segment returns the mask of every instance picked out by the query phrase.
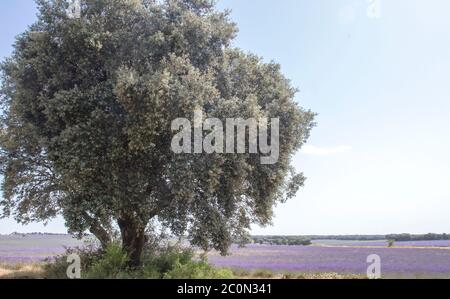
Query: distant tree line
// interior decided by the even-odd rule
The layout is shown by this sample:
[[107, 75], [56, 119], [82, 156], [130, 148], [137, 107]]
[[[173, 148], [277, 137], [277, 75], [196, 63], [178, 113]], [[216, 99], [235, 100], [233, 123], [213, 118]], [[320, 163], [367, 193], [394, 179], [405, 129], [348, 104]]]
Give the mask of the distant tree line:
[[394, 234], [386, 235], [386, 239], [390, 240], [399, 241], [420, 241], [441, 240], [450, 240], [450, 235], [446, 234], [447, 233], [439, 234], [432, 233], [424, 234], [413, 235], [411, 234], [405, 233], [403, 234]]
[[253, 236], [252, 239], [254, 244], [269, 245], [286, 245], [293, 246], [295, 245], [308, 246], [312, 244], [310, 239], [306, 238], [303, 236]]
[[34, 232], [26, 233], [14, 232], [9, 235], [14, 236], [67, 236], [70, 234], [60, 233], [50, 233]]
[[418, 241], [441, 240], [450, 240], [450, 234], [445, 233], [441, 234], [430, 233], [426, 234], [411, 234], [405, 233], [403, 234], [373, 235], [325, 235], [283, 236], [279, 235], [269, 236], [252, 236], [251, 240], [254, 244], [275, 245], [298, 245], [307, 246], [311, 245], [313, 240], [331, 240], [354, 241], [368, 241], [389, 240], [393, 242], [402, 241]]
[[382, 240], [386, 240], [386, 235], [309, 235], [303, 237], [312, 240], [350, 240], [355, 241], [353, 240], [360, 241], [371, 241]]

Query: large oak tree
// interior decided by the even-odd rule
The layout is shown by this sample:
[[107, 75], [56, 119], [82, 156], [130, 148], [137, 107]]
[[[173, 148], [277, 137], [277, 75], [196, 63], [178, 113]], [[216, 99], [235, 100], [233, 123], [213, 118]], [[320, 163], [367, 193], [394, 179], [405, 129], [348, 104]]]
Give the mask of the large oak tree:
[[[14, 217], [20, 223], [45, 222], [62, 214], [71, 233], [80, 234], [90, 230], [104, 245], [111, 241], [114, 231], [119, 231], [125, 249], [130, 255], [134, 264], [139, 264], [149, 224], [155, 221], [177, 235], [186, 235], [193, 244], [205, 249], [215, 248], [225, 253], [233, 241], [244, 238], [253, 222], [264, 226], [270, 223], [276, 203], [291, 198], [304, 183], [304, 175], [295, 173], [290, 164], [292, 156], [306, 140], [313, 125], [314, 114], [301, 108], [294, 100], [296, 91], [281, 73], [279, 64], [263, 62], [258, 56], [244, 53], [230, 45], [238, 29], [229, 19], [227, 12], [219, 12], [210, 0], [81, 0], [81, 16], [67, 15], [69, 0], [38, 0], [38, 21], [16, 39], [13, 55], [1, 64], [2, 82], [1, 169], [3, 181], [2, 217]], [[171, 149], [172, 132], [171, 123], [175, 118], [184, 117], [192, 119], [196, 108], [203, 108], [205, 117], [280, 118], [280, 156], [277, 164], [261, 165], [261, 154], [175, 154]]]

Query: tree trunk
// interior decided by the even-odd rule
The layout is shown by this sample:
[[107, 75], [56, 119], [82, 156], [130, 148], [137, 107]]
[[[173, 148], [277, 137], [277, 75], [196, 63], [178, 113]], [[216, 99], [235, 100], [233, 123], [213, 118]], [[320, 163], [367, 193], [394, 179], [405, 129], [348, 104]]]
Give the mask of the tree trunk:
[[123, 249], [127, 254], [129, 258], [129, 267], [137, 267], [141, 265], [142, 261], [142, 256], [144, 247], [146, 243], [145, 227], [138, 225], [136, 225], [133, 221], [125, 219], [119, 219], [118, 224], [121, 231], [121, 235], [122, 239]]
[[101, 228], [92, 226], [90, 229], [90, 232], [99, 240], [102, 247], [104, 250], [111, 242], [111, 238], [107, 232], [107, 231]]
[[84, 213], [84, 217], [86, 222], [90, 223], [90, 227], [89, 230], [100, 242], [103, 249], [107, 249], [105, 248], [111, 243], [112, 239], [110, 235], [107, 230], [104, 229], [100, 223], [91, 217], [86, 213]]

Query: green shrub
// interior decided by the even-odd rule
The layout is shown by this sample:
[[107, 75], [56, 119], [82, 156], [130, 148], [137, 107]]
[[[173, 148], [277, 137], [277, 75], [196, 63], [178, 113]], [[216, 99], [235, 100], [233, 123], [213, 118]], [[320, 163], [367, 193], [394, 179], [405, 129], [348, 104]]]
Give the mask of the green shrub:
[[164, 279], [230, 279], [234, 277], [232, 271], [228, 269], [218, 269], [213, 267], [204, 260], [199, 261], [190, 261], [185, 264], [177, 263], [173, 269], [164, 275]]
[[195, 259], [195, 253], [190, 248], [183, 248], [178, 245], [168, 246], [157, 253], [147, 254], [147, 257], [144, 262], [144, 266], [141, 277], [147, 279], [217, 279], [221, 278], [225, 279], [233, 277], [232, 271], [228, 270], [215, 268], [210, 265], [205, 258], [198, 260]]
[[103, 257], [104, 252], [100, 251], [96, 246], [91, 244], [83, 248], [76, 248], [66, 249], [66, 253], [62, 255], [59, 255], [51, 259], [47, 259], [45, 264], [43, 268], [44, 270], [44, 278], [49, 279], [67, 279], [67, 270], [68, 266], [67, 257], [72, 254], [76, 254], [80, 256], [81, 262], [81, 271], [82, 277], [85, 277], [85, 273], [88, 273], [92, 266]]
[[145, 279], [162, 279], [163, 277], [164, 276], [153, 267], [148, 265], [143, 268], [142, 272], [138, 274], [136, 278]]
[[167, 273], [174, 269], [178, 265], [184, 265], [188, 263], [193, 260], [195, 253], [190, 249], [183, 249], [176, 245], [174, 246], [169, 246], [163, 250], [158, 253], [153, 253], [147, 254], [147, 258], [144, 260], [144, 272], [152, 278], [154, 273], [159, 273], [161, 279]]
[[45, 267], [45, 278], [56, 279], [67, 278], [66, 272], [68, 267], [67, 258], [70, 254], [79, 254], [81, 261], [81, 270], [82, 278], [93, 279], [130, 279], [134, 278], [145, 279], [222, 279], [234, 278], [231, 270], [215, 268], [208, 263], [206, 258], [196, 259], [195, 253], [190, 249], [183, 248], [177, 245], [164, 248], [154, 249], [148, 249], [144, 254], [142, 267], [138, 269], [131, 269], [127, 268], [128, 258], [119, 243], [112, 243], [105, 251], [101, 251], [93, 247], [82, 249], [69, 249], [65, 255], [59, 256], [48, 262]]
[[102, 258], [92, 265], [87, 274], [87, 278], [94, 279], [107, 279], [128, 278], [132, 278], [130, 274], [126, 273], [126, 267], [129, 260], [127, 254], [123, 252], [122, 247], [116, 243], [111, 243], [108, 247]]

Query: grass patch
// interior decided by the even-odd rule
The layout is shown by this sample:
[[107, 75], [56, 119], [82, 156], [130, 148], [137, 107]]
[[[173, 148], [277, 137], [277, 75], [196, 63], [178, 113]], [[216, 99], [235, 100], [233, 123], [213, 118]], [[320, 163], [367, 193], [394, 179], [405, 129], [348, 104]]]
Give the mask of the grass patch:
[[367, 279], [367, 277], [363, 275], [352, 274], [330, 273], [307, 273], [287, 271], [273, 271], [265, 269], [251, 270], [253, 271], [242, 269], [233, 269], [233, 273], [236, 278], [241, 279]]
[[0, 264], [0, 279], [40, 279], [44, 278], [44, 269], [42, 264], [38, 263], [27, 264], [21, 263], [14, 264]]

